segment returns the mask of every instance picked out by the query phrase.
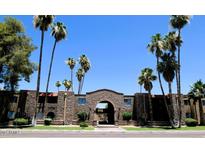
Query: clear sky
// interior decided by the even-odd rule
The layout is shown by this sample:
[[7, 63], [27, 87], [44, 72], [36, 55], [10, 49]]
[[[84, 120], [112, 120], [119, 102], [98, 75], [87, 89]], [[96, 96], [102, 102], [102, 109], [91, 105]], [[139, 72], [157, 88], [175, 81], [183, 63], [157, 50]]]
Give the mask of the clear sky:
[[[91, 62], [91, 69], [86, 75], [82, 93], [88, 92], [103, 88], [110, 89], [127, 94], [133, 94], [140, 91], [139, 85], [137, 83], [137, 78], [140, 74], [141, 69], [145, 67], [150, 67], [154, 69], [156, 75], [156, 58], [147, 50], [146, 46], [150, 42], [151, 36], [157, 33], [165, 34], [172, 30], [169, 24], [169, 16], [56, 16], [55, 21], [61, 21], [67, 26], [68, 32], [68, 37], [57, 44], [56, 49], [54, 63], [52, 70], [52, 76], [50, 82], [50, 91], [57, 91], [54, 83], [58, 80], [70, 79], [70, 71], [64, 62], [68, 57], [72, 57], [78, 59], [81, 54], [86, 54], [89, 58]], [[193, 16], [190, 24], [185, 27], [182, 32], [183, 42], [184, 40], [181, 51], [181, 72], [182, 92], [187, 93], [192, 83], [199, 79], [205, 80], [205, 59], [205, 16]], [[40, 42], [41, 35], [40, 31], [34, 28], [32, 22], [34, 16], [14, 16], [22, 22], [26, 30], [26, 34], [32, 38], [33, 42], [39, 48], [31, 55], [31, 61], [38, 63]], [[41, 91], [45, 91], [51, 52], [54, 43], [54, 39], [50, 34], [49, 30], [45, 35], [45, 39], [44, 44], [41, 83]], [[30, 83], [24, 82], [19, 82], [20, 86], [19, 89], [36, 89], [37, 71], [32, 75]], [[161, 93], [158, 81], [155, 81], [152, 93], [156, 94]], [[74, 90], [77, 92], [78, 83], [75, 77], [74, 82]], [[176, 83], [173, 81], [173, 92], [176, 92]], [[164, 81], [164, 87], [167, 93], [167, 85]], [[3, 21], [3, 16], [0, 16], [0, 21]], [[61, 87], [61, 91], [65, 88]], [[76, 72], [78, 66], [75, 69]]]

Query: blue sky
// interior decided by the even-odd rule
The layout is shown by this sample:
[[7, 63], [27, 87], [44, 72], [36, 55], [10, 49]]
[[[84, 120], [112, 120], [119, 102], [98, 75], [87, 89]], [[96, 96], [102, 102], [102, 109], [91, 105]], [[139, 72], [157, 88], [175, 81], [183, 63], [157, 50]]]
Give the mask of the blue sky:
[[[169, 23], [169, 16], [56, 16], [55, 21], [61, 21], [67, 26], [68, 32], [68, 37], [57, 44], [51, 80], [50, 81], [50, 91], [57, 91], [54, 83], [58, 80], [70, 79], [70, 71], [64, 61], [69, 57], [77, 58], [82, 54], [86, 54], [89, 58], [91, 62], [91, 69], [86, 75], [82, 93], [104, 88], [113, 90], [127, 94], [133, 94], [140, 91], [139, 85], [137, 83], [137, 78], [140, 74], [141, 69], [145, 67], [150, 67], [154, 69], [156, 75], [156, 59], [152, 54], [148, 52], [146, 46], [150, 42], [151, 36], [157, 33], [161, 33], [163, 35], [172, 30], [168, 23]], [[184, 41], [181, 51], [181, 61], [182, 65], [181, 72], [182, 92], [187, 93], [192, 83], [199, 79], [205, 80], [205, 59], [205, 48], [204, 44], [205, 40], [205, 16], [193, 16], [191, 23], [184, 28], [182, 32], [183, 41]], [[48, 31], [45, 36], [43, 52], [43, 57], [41, 83], [41, 91], [45, 91], [51, 52], [53, 46], [54, 40]], [[32, 38], [33, 42], [36, 46], [40, 47], [40, 39], [41, 35], [40, 31], [34, 28], [32, 22], [34, 16], [13, 16], [23, 22], [26, 32], [26, 34]], [[34, 73], [31, 78], [31, 82], [29, 83], [22, 81], [19, 88], [22, 89], [36, 89], [36, 83], [37, 73]], [[39, 48], [31, 55], [31, 60], [37, 63], [39, 56]], [[161, 93], [158, 82], [156, 80], [152, 92], [156, 94]], [[74, 90], [77, 92], [78, 83], [75, 77], [74, 82]], [[173, 92], [176, 92], [176, 83], [173, 81]], [[167, 93], [167, 85], [164, 81], [164, 87]], [[3, 21], [3, 16], [0, 16], [0, 21]], [[61, 87], [61, 91], [65, 88]], [[77, 70], [78, 66], [74, 69]]]

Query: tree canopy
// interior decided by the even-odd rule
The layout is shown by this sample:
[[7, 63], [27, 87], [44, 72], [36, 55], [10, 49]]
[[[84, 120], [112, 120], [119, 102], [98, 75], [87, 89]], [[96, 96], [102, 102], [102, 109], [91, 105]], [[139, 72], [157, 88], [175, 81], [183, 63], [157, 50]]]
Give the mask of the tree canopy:
[[36, 48], [33, 44], [31, 38], [27, 37], [23, 26], [22, 23], [14, 18], [10, 17], [6, 17], [3, 22], [0, 23], [0, 82], [4, 87], [5, 90], [9, 90], [13, 91], [17, 89], [19, 81], [24, 80], [28, 82], [30, 81], [30, 76], [36, 69], [36, 65], [29, 60], [29, 58], [31, 54]]

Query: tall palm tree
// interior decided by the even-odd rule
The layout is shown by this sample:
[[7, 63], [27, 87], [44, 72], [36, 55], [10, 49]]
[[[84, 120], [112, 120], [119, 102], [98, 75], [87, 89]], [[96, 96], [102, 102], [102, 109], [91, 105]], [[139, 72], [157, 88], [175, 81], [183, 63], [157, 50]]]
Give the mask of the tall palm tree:
[[55, 39], [52, 52], [50, 63], [48, 76], [47, 80], [46, 91], [46, 96], [44, 104], [43, 102], [42, 113], [44, 113], [44, 108], [46, 102], [47, 104], [48, 99], [48, 97], [47, 99], [49, 85], [51, 73], [52, 67], [54, 56], [56, 46], [57, 42], [59, 42], [64, 39], [65, 39], [67, 35], [66, 26], [63, 26], [65, 25], [61, 22], [59, 22], [55, 23], [52, 27], [52, 31], [51, 33], [52, 35]]
[[153, 87], [152, 81], [155, 81], [157, 78], [157, 76], [153, 75], [153, 70], [150, 68], [145, 68], [141, 71], [141, 75], [138, 78], [138, 84], [143, 85], [145, 90], [148, 91], [149, 97], [149, 106], [150, 120], [152, 124], [153, 118], [152, 104], [151, 95], [151, 91]]
[[90, 67], [91, 67], [90, 62], [86, 55], [81, 55], [80, 58], [79, 62], [81, 66], [81, 67], [84, 71], [84, 75], [83, 76], [80, 87], [80, 94], [82, 92], [82, 88], [84, 83], [85, 74], [89, 71]]
[[78, 90], [78, 94], [80, 94], [80, 91], [82, 79], [83, 78], [85, 73], [83, 69], [81, 68], [80, 67], [76, 73], [76, 76], [78, 80], [79, 84]]
[[58, 89], [58, 93], [59, 91], [59, 87], [61, 87], [62, 83], [59, 81], [57, 81], [55, 85]]
[[189, 96], [193, 98], [198, 100], [199, 102], [200, 118], [200, 125], [204, 125], [205, 123], [205, 121], [203, 109], [203, 104], [201, 100], [204, 96], [205, 98], [205, 83], [202, 82], [202, 80], [198, 80], [198, 81], [194, 83], [191, 87], [191, 89], [189, 93]]
[[[157, 33], [157, 34], [152, 36], [151, 41], [148, 45], [148, 47], [147, 45], [148, 51], [149, 51], [155, 55], [156, 59], [156, 66], [158, 66], [160, 61], [160, 57], [162, 56], [164, 47], [163, 44], [164, 46], [164, 41], [161, 35], [162, 34]], [[161, 79], [161, 75], [159, 71], [157, 71], [158, 73], [158, 78], [160, 86], [161, 91], [163, 96], [164, 101], [168, 115], [170, 123], [171, 126], [171, 117], [167, 102], [167, 101], [164, 91]]]
[[64, 88], [65, 86], [66, 91], [70, 91], [69, 90], [72, 86], [72, 82], [69, 80], [65, 79], [63, 82]]
[[[169, 93], [170, 101], [173, 107], [172, 94], [172, 88], [171, 86], [173, 81], [175, 77], [176, 66], [177, 67], [178, 67], [177, 63], [175, 59], [175, 55], [174, 55], [170, 53], [165, 53], [161, 56], [161, 60], [157, 66], [157, 68], [158, 72], [162, 73], [163, 77], [168, 84]], [[170, 120], [171, 125], [174, 129], [176, 127], [174, 121], [173, 123], [174, 118], [173, 115], [174, 113], [171, 114], [172, 116]]]
[[67, 59], [66, 63], [69, 67], [71, 71], [71, 76], [72, 88], [71, 86], [72, 89], [72, 93], [73, 91], [73, 70], [75, 66], [76, 62], [74, 59], [75, 58], [68, 58], [68, 61]]
[[[172, 27], [173, 28], [178, 30], [178, 42], [180, 42], [181, 38], [181, 32], [182, 28], [190, 22], [191, 16], [187, 15], [172, 15], [170, 19], [170, 24]], [[180, 123], [179, 127], [181, 127], [181, 118], [182, 114], [181, 103], [181, 79], [180, 75], [181, 77], [180, 69], [181, 71], [180, 52], [181, 43], [178, 43], [178, 67], [179, 65], [177, 72], [177, 79], [178, 77], [177, 81], [178, 81], [177, 85], [177, 89], [179, 105], [179, 111], [180, 109], [179, 117]]]
[[[66, 108], [67, 108], [66, 104], [67, 96], [67, 92], [65, 92], [64, 95], [64, 109], [63, 120], [63, 124], [65, 124], [66, 114]], [[69, 79], [69, 82], [66, 78], [63, 82], [63, 84], [66, 90], [69, 91], [69, 90], [72, 86], [72, 83]]]
[[35, 110], [35, 114], [34, 118], [36, 118], [37, 110], [37, 104], [39, 101], [39, 92], [40, 86], [41, 70], [42, 56], [43, 50], [44, 36], [44, 32], [48, 30], [48, 29], [52, 23], [54, 19], [54, 16], [52, 15], [35, 15], [33, 19], [33, 23], [35, 28], [39, 28], [41, 32], [41, 37], [40, 54], [39, 61], [37, 82], [36, 95], [36, 101]]

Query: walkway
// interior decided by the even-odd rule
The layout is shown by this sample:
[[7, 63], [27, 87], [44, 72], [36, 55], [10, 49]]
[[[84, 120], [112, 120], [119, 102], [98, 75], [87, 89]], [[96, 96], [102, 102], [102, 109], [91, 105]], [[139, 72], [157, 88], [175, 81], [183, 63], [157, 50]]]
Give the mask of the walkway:
[[205, 138], [205, 131], [127, 131], [116, 128], [109, 129], [107, 128], [96, 128], [98, 129], [89, 131], [91, 130], [85, 131], [87, 130], [81, 131], [63, 131], [49, 130], [51, 131], [45, 130], [29, 130], [13, 129], [7, 130], [9, 129], [0, 130], [0, 138], [50, 138], [100, 138], [149, 138]]

